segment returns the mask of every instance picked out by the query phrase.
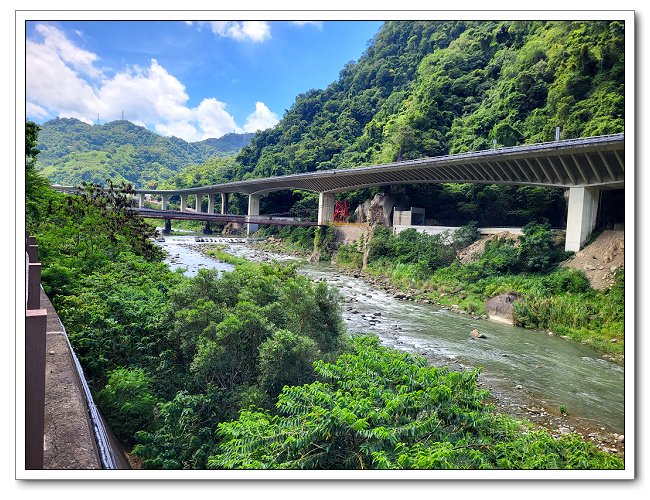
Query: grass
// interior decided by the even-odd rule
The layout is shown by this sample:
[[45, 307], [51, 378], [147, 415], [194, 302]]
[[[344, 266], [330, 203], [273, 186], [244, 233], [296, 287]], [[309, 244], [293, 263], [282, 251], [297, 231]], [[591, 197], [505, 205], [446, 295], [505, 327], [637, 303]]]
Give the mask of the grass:
[[200, 249], [201, 252], [208, 256], [220, 261], [237, 266], [246, 264], [249, 262], [247, 259], [233, 255], [225, 251], [226, 245], [219, 245], [215, 244]]

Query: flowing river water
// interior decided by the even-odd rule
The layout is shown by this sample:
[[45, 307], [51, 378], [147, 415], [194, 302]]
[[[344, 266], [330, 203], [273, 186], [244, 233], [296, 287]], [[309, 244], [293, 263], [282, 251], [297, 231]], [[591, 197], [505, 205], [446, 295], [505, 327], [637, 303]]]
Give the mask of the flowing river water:
[[[423, 355], [434, 365], [454, 368], [481, 368], [480, 384], [489, 389], [503, 410], [557, 428], [563, 432], [577, 430], [613, 433], [615, 443], [617, 433], [624, 434], [624, 368], [604, 359], [592, 349], [542, 332], [523, 329], [446, 310], [437, 306], [398, 299], [363, 280], [343, 273], [328, 265], [301, 261], [300, 272], [314, 280], [323, 280], [340, 292], [343, 304], [343, 316], [349, 331], [377, 334], [384, 345]], [[252, 260], [298, 261], [297, 258], [260, 251], [236, 238], [208, 237], [208, 243], [196, 242], [194, 236], [172, 236], [159, 243], [168, 253], [167, 261], [172, 268], [186, 267], [185, 275], [193, 276], [202, 268], [213, 268], [223, 272], [231, 270], [232, 266], [207, 257], [198, 251], [200, 245], [220, 243], [229, 253]], [[469, 333], [475, 328], [485, 335], [485, 339], [471, 339]], [[560, 406], [565, 407], [570, 418], [559, 413]]]

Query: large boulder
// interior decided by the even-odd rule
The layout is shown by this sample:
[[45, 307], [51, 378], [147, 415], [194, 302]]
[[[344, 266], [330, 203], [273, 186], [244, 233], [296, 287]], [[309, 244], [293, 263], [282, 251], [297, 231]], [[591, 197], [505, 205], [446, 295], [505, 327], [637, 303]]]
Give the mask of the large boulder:
[[522, 299], [515, 294], [511, 293], [505, 293], [491, 298], [485, 302], [485, 307], [488, 318], [496, 321], [512, 325], [513, 323], [513, 309], [514, 303], [518, 300]]
[[354, 213], [354, 220], [359, 223], [366, 223], [371, 226], [379, 224], [388, 227], [392, 227], [392, 215], [393, 209], [400, 199], [394, 195], [379, 193], [371, 200], [367, 200], [358, 206]]
[[470, 338], [475, 339], [483, 339], [487, 337], [483, 334], [477, 329], [473, 329], [470, 333]]

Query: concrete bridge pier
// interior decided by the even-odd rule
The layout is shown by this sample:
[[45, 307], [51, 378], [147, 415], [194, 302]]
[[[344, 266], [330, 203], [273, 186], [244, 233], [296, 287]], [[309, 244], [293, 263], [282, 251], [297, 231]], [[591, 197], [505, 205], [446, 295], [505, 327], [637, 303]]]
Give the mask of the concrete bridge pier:
[[319, 192], [318, 219], [318, 224], [323, 225], [330, 222], [334, 219], [334, 209], [335, 201], [333, 192]]
[[168, 210], [169, 196], [170, 195], [164, 194], [162, 195], [161, 196], [162, 200], [162, 204], [161, 206], [162, 210]]
[[165, 219], [165, 224], [162, 233], [166, 235], [170, 235], [171, 233], [171, 219]]
[[180, 194], [180, 211], [187, 211], [187, 195], [185, 194]]
[[208, 207], [207, 212], [210, 214], [214, 214], [214, 193], [208, 193]]
[[[248, 201], [248, 216], [250, 217], [259, 216], [260, 200], [260, 194], [250, 194]], [[258, 230], [258, 224], [253, 224], [247, 223], [247, 235], [250, 235]]]
[[227, 214], [228, 208], [228, 202], [229, 196], [228, 198], [228, 193], [220, 193], [221, 197], [221, 214]]
[[565, 245], [565, 251], [577, 252], [582, 248], [589, 238], [596, 225], [599, 201], [600, 197], [600, 189], [597, 187], [570, 187], [569, 193], [567, 221]]
[[145, 194], [143, 193], [139, 193], [138, 196], [138, 204], [139, 208], [144, 208], [145, 204]]
[[202, 233], [207, 235], [212, 234], [213, 234], [213, 231], [210, 224], [210, 221], [206, 220], [204, 223], [204, 227], [203, 228]]
[[202, 194], [196, 194], [195, 197], [195, 209], [196, 213], [202, 213]]

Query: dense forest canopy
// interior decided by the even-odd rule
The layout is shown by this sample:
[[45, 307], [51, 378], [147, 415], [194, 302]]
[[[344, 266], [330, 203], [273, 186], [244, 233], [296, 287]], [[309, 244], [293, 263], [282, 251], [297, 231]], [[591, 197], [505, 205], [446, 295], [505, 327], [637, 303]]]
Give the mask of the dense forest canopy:
[[338, 79], [324, 90], [312, 90], [297, 97], [294, 105], [275, 127], [257, 134], [237, 158], [245, 172], [257, 177], [386, 162], [489, 148], [494, 144], [504, 146], [553, 140], [556, 126], [561, 126], [563, 139], [623, 132], [624, 48], [624, 23], [601, 21], [488, 21], [390, 21], [384, 25], [358, 62], [345, 65]]
[[[491, 21], [487, 22], [461, 21], [386, 22], [358, 62], [347, 64], [337, 80], [323, 90], [312, 90], [297, 97], [294, 105], [274, 128], [259, 132], [237, 157], [244, 177], [261, 177], [386, 162], [554, 140], [556, 127], [560, 126], [562, 139], [623, 132], [624, 128], [624, 23], [615, 21]], [[527, 187], [436, 184], [390, 188], [439, 219], [522, 224], [532, 219], [549, 220], [555, 225], [563, 225], [564, 202], [562, 191]], [[346, 196], [354, 203], [373, 193]]]
[[[560, 127], [562, 139], [616, 133], [624, 131], [624, 21], [388, 21], [383, 25], [358, 61], [348, 63], [328, 88], [308, 90], [299, 96], [277, 125], [254, 135], [247, 146], [241, 147], [250, 137], [233, 136], [189, 144], [179, 139], [162, 137], [122, 120], [101, 126], [90, 126], [72, 119], [45, 123], [38, 145], [42, 152], [38, 165], [53, 182], [103, 181], [108, 177], [152, 186], [187, 187], [236, 180], [340, 168], [554, 140], [556, 127]], [[438, 219], [523, 224], [532, 219], [551, 221], [552, 225], [563, 225], [564, 201], [562, 191], [528, 187], [435, 184], [390, 188]], [[373, 192], [342, 193], [354, 207]], [[269, 214], [290, 209], [269, 201]], [[231, 158], [210, 149], [219, 140]], [[302, 195], [277, 198], [304, 205]]]

